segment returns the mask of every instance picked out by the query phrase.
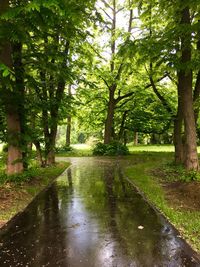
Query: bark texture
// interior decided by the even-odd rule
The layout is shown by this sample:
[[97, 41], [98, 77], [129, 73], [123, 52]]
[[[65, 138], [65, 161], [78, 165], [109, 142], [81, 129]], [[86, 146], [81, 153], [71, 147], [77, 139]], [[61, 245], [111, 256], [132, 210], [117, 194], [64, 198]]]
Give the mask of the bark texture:
[[[182, 103], [185, 135], [185, 143], [184, 145], [185, 149], [184, 158], [185, 156], [184, 163], [187, 170], [198, 170], [199, 168], [197, 149], [196, 134], [196, 129], [194, 112], [193, 103], [192, 79], [192, 71], [190, 66], [191, 60], [191, 34], [188, 30], [184, 35], [181, 36], [181, 64], [184, 68], [180, 70], [179, 77], [180, 95]], [[190, 11], [189, 7], [185, 7], [182, 11], [181, 26], [191, 25]]]
[[8, 112], [7, 115], [7, 120], [8, 140], [8, 149], [7, 168], [7, 174], [10, 175], [19, 173], [23, 172], [22, 152], [21, 151], [19, 147], [20, 137], [20, 124], [19, 117], [17, 113], [18, 112]]
[[113, 129], [114, 125], [114, 119], [115, 103], [114, 94], [115, 90], [114, 89], [110, 89], [109, 92], [109, 99], [107, 112], [107, 116], [105, 124], [104, 142], [105, 144], [109, 144], [111, 142], [112, 138]]

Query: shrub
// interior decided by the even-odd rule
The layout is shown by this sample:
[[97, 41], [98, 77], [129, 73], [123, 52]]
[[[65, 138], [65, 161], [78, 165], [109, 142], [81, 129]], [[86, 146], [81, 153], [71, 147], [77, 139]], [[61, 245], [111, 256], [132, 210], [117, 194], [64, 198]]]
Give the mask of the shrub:
[[105, 154], [106, 152], [106, 145], [100, 142], [96, 144], [93, 150], [93, 155], [99, 155], [100, 156]]
[[124, 145], [116, 141], [114, 141], [109, 144], [97, 143], [93, 150], [93, 155], [96, 155], [103, 156], [101, 155], [108, 156], [127, 155], [129, 154], [128, 148]]
[[73, 148], [69, 146], [64, 145], [62, 146], [56, 147], [55, 152], [58, 153], [62, 153], [69, 152], [73, 151]]

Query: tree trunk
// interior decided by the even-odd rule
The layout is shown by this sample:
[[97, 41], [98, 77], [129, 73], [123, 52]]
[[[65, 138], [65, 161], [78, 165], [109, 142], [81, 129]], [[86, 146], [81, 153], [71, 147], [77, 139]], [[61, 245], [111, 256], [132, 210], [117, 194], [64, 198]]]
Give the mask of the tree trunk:
[[124, 112], [122, 118], [122, 119], [119, 132], [118, 136], [118, 140], [121, 141], [123, 139], [123, 135], [125, 130], [125, 124], [128, 112], [127, 110], [125, 111]]
[[174, 137], [175, 155], [175, 164], [183, 164], [184, 162], [184, 148], [182, 136], [182, 122], [183, 124], [182, 110], [181, 112], [178, 106], [178, 109], [176, 117], [174, 121]]
[[46, 148], [46, 161], [47, 165], [54, 165], [55, 163], [55, 145], [57, 130], [57, 122], [53, 128], [52, 130], [51, 128], [51, 133], [47, 141]]
[[67, 121], [66, 137], [66, 146], [70, 146], [71, 142], [71, 116], [68, 116]]
[[[198, 170], [199, 166], [197, 150], [196, 133], [196, 129], [193, 104], [192, 78], [192, 71], [190, 66], [191, 62], [191, 33], [186, 33], [181, 36], [181, 62], [185, 69], [180, 71], [180, 78], [179, 82], [180, 90], [180, 95], [182, 102], [184, 123], [185, 135], [185, 151], [184, 157], [185, 155], [185, 161], [184, 163], [187, 170]], [[189, 25], [191, 24], [189, 7], [185, 7], [182, 11], [182, 15], [181, 26]]]
[[10, 175], [19, 173], [23, 172], [22, 152], [21, 151], [19, 147], [20, 137], [20, 126], [19, 117], [17, 113], [11, 112], [9, 113], [8, 111], [7, 116], [7, 121], [8, 141], [8, 149], [7, 168], [7, 174]]
[[47, 156], [47, 165], [54, 165], [55, 163], [55, 152], [53, 147], [49, 152]]
[[175, 155], [175, 164], [184, 164], [184, 147], [182, 129], [183, 131], [183, 105], [181, 95], [181, 77], [179, 71], [178, 73], [178, 87], [177, 85], [178, 93], [178, 104], [176, 117], [174, 119], [174, 137]]
[[[71, 115], [69, 114], [67, 118], [67, 122], [66, 137], [66, 146], [70, 146], [71, 142]], [[68, 94], [70, 98], [70, 109], [71, 107], [71, 100], [72, 94], [71, 89], [71, 85], [69, 85], [68, 88]]]
[[182, 91], [183, 105], [183, 112], [185, 131], [185, 156], [185, 166], [187, 170], [197, 170], [199, 169], [198, 156], [197, 152], [196, 131], [196, 127], [195, 122], [193, 105], [192, 90], [192, 76], [188, 74], [185, 74], [182, 81], [183, 82], [182, 87], [183, 93]]
[[138, 145], [138, 132], [134, 132], [134, 145]]
[[197, 75], [195, 87], [193, 99], [194, 105], [194, 107], [195, 121], [197, 127], [197, 122], [199, 115], [199, 111], [200, 107], [199, 104], [200, 88], [200, 70]]
[[12, 45], [13, 55], [13, 64], [15, 72], [16, 80], [16, 86], [15, 88], [18, 101], [18, 109], [19, 117], [21, 132], [21, 145], [24, 169], [28, 169], [27, 155], [28, 153], [28, 144], [26, 134], [26, 113], [27, 115], [25, 108], [25, 95], [24, 74], [24, 67], [22, 61], [22, 43], [15, 43]]
[[114, 125], [114, 113], [115, 107], [114, 90], [112, 89], [110, 89], [109, 94], [109, 101], [108, 105], [107, 116], [105, 124], [104, 142], [104, 144], [109, 144], [111, 142], [112, 138], [113, 129]]
[[[195, 86], [193, 98], [194, 105], [195, 121], [197, 127], [197, 122], [199, 114], [200, 104], [199, 106], [200, 90], [200, 69], [197, 74]], [[200, 51], [200, 20], [198, 20], [198, 24], [197, 39], [197, 49], [199, 53]]]
[[[112, 84], [112, 86], [109, 86], [109, 99], [107, 111], [107, 115], [105, 123], [104, 142], [104, 144], [108, 144], [111, 142], [114, 131], [114, 119], [115, 103], [114, 94], [117, 86], [116, 84]], [[111, 36], [111, 54], [110, 69], [111, 73], [113, 73], [115, 69], [115, 63], [114, 59], [116, 47], [116, 38], [115, 40], [116, 32], [116, 0], [113, 0], [112, 3], [112, 17]]]
[[42, 156], [42, 150], [40, 144], [40, 142], [38, 141], [34, 141], [34, 144], [36, 148], [37, 154], [37, 158], [39, 163], [41, 167], [45, 167], [45, 163]]
[[124, 135], [123, 133], [124, 141], [123, 143], [126, 147], [128, 139], [127, 136], [127, 130], [124, 130]]

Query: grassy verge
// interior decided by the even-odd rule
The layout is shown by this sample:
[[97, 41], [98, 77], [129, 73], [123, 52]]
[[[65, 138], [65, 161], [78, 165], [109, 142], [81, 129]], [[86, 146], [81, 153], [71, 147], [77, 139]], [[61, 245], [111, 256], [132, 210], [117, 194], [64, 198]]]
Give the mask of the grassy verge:
[[155, 174], [155, 169], [162, 166], [163, 163], [169, 160], [170, 157], [162, 153], [157, 153], [158, 155], [153, 154], [145, 157], [142, 163], [142, 157], [140, 162], [133, 166], [127, 168], [125, 172], [126, 176], [143, 192], [149, 201], [155, 205], [170, 221], [180, 232], [183, 237], [192, 245], [194, 249], [200, 252], [200, 211], [198, 210], [182, 209], [180, 206], [172, 205], [167, 199], [166, 193], [160, 182], [163, 178], [158, 175], [154, 176], [152, 170]]
[[130, 153], [135, 152], [174, 152], [174, 146], [172, 145], [139, 145], [141, 144], [137, 145], [134, 145], [131, 143], [127, 145], [129, 149]]
[[39, 168], [29, 171], [23, 175], [20, 180], [20, 177], [14, 176], [9, 181], [1, 180], [0, 189], [0, 227], [4, 224], [19, 212], [23, 210], [37, 194], [49, 184], [66, 169], [70, 164], [66, 162], [61, 162], [52, 167], [43, 168]]

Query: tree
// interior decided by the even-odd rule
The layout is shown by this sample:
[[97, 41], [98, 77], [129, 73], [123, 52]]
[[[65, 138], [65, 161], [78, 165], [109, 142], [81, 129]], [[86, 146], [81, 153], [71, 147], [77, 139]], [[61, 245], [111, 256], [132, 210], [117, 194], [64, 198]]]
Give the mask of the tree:
[[[8, 148], [7, 171], [8, 175], [22, 172], [23, 170], [22, 154], [20, 138], [21, 138], [21, 131], [20, 116], [19, 112], [20, 106], [17, 101], [21, 95], [20, 92], [21, 88], [19, 88], [21, 85], [17, 88], [12, 88], [17, 85], [17, 80], [12, 81], [11, 77], [12, 75], [13, 67], [16, 67], [16, 61], [13, 62], [12, 53], [12, 45], [10, 39], [6, 35], [2, 34], [1, 39], [0, 55], [1, 69], [0, 78], [1, 76], [1, 92], [3, 105], [5, 106], [6, 119], [7, 123], [7, 136]], [[10, 1], [4, 0], [0, 2], [0, 15], [4, 15], [10, 9], [9, 2]], [[5, 19], [1, 19], [1, 31], [4, 26], [7, 30], [8, 26]]]
[[[57, 126], [62, 116], [62, 106], [65, 99], [64, 96], [65, 85], [70, 84], [74, 78], [73, 67], [68, 64], [69, 60], [68, 55], [69, 47], [73, 48], [73, 57], [79, 48], [80, 43], [83, 42], [87, 33], [84, 32], [91, 18], [90, 14], [94, 3], [93, 1], [69, 1], [54, 0], [46, 2], [33, 0], [31, 1], [14, 1], [2, 1], [1, 6], [1, 44], [2, 42], [1, 51], [1, 101], [4, 105], [7, 118], [8, 163], [8, 174], [18, 173], [23, 171], [23, 167], [27, 167], [26, 161], [28, 143], [33, 142], [38, 150], [42, 165], [49, 164], [53, 164], [55, 160], [54, 151]], [[45, 160], [42, 159], [43, 143]], [[14, 31], [7, 31], [12, 27]]]
[[[188, 170], [193, 169], [198, 171], [198, 161], [196, 143], [196, 133], [194, 115], [193, 100], [197, 103], [194, 99], [198, 99], [199, 95], [198, 90], [199, 82], [197, 69], [197, 78], [193, 79], [193, 75], [196, 71], [193, 63], [194, 61], [193, 55], [196, 53], [194, 49], [196, 41], [192, 36], [196, 36], [198, 32], [196, 25], [196, 14], [197, 6], [196, 2], [192, 1], [189, 3], [185, 1], [180, 1], [176, 4], [171, 1], [162, 0], [158, 4], [154, 1], [142, 1], [144, 6], [144, 12], [148, 19], [146, 21], [145, 28], [149, 30], [149, 37], [144, 36], [143, 43], [147, 41], [152, 49], [147, 51], [146, 55], [150, 57], [149, 76], [152, 88], [157, 96], [172, 116], [174, 120], [174, 133], [175, 155], [175, 163], [183, 163]], [[152, 73], [157, 72], [161, 65], [162, 66], [163, 72], [163, 77], [167, 77], [177, 85], [177, 93], [178, 105], [176, 115], [174, 115], [168, 102], [156, 88]], [[155, 22], [158, 15], [162, 17], [162, 22], [157, 24]], [[193, 98], [193, 83], [195, 83], [195, 92]], [[184, 137], [182, 133], [184, 129]], [[177, 72], [177, 78], [175, 76]]]

